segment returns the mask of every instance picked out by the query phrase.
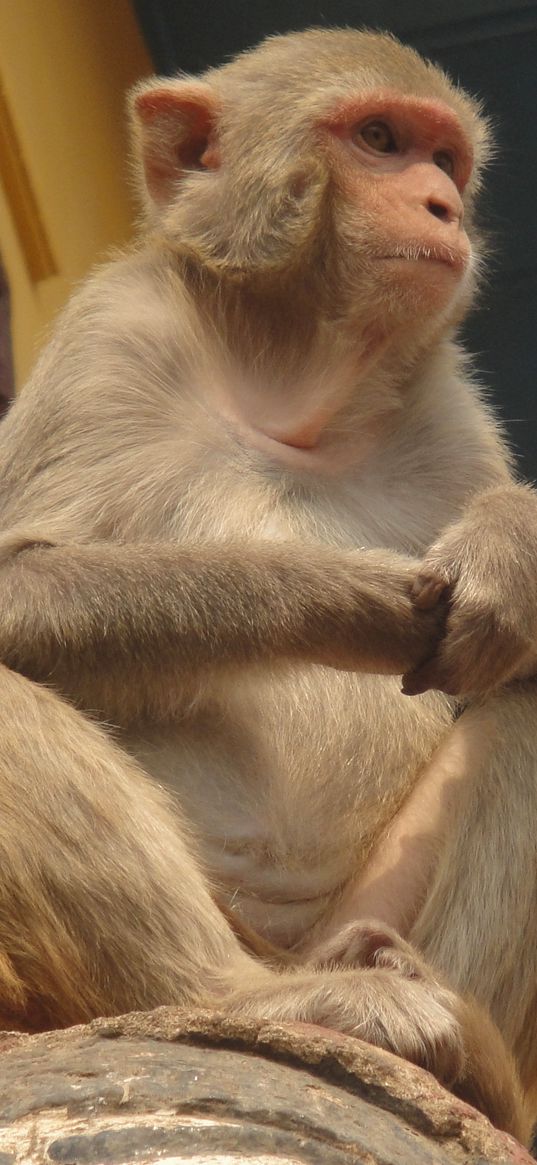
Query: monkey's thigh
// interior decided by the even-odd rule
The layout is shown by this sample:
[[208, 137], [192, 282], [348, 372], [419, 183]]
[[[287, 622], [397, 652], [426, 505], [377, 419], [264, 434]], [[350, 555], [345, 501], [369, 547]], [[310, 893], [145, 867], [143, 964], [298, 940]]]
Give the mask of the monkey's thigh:
[[466, 711], [457, 722], [443, 752], [443, 763], [452, 764], [453, 796], [450, 802], [450, 824], [432, 888], [411, 936], [431, 964], [444, 971], [456, 989], [470, 992], [489, 1009], [520, 1064], [526, 1088], [537, 1082], [537, 772], [537, 681], [515, 684]]
[[97, 1015], [190, 1000], [197, 995], [210, 968], [232, 960], [238, 944], [213, 901], [186, 844], [181, 823], [166, 797], [100, 728], [52, 692], [0, 666], [0, 1026], [45, 1027], [80, 1022]]

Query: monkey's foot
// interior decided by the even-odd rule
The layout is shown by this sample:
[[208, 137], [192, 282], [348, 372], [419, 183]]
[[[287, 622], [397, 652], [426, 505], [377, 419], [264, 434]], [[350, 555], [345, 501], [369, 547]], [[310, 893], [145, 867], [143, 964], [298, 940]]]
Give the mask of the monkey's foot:
[[[226, 1011], [253, 1018], [312, 1023], [355, 1036], [428, 1069], [442, 1082], [451, 1085], [461, 1072], [465, 1056], [462, 1029], [457, 1014], [457, 997], [443, 985], [423, 976], [419, 962], [416, 966], [407, 954], [375, 940], [372, 934], [363, 943], [369, 962], [360, 970], [338, 968], [329, 957], [327, 967], [309, 967], [268, 977], [256, 987], [234, 991], [225, 1001]], [[348, 947], [348, 957], [355, 967], [352, 950]]]

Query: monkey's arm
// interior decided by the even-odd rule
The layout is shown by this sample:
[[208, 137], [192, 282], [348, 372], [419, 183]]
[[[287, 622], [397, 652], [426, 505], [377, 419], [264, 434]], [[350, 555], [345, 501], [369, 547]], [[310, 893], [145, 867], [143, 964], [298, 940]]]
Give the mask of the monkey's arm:
[[515, 678], [526, 678], [537, 670], [537, 494], [531, 487], [512, 483], [485, 490], [471, 501], [460, 520], [447, 528], [425, 557], [413, 590], [414, 601], [420, 609], [432, 608], [441, 598], [448, 603], [446, 634], [434, 656], [411, 675], [405, 676], [404, 691], [411, 695], [434, 687], [454, 695], [475, 695], [490, 691]]
[[304, 546], [230, 544], [189, 548], [160, 543], [145, 545], [103, 543], [63, 547], [13, 535], [0, 544], [0, 585], [3, 603], [0, 624], [0, 658], [9, 666], [36, 679], [50, 678], [69, 688], [78, 671], [136, 674], [138, 685], [164, 671], [170, 674], [215, 665], [284, 659], [306, 660], [338, 667], [398, 674], [431, 655], [439, 630], [439, 612], [417, 611], [410, 598], [415, 571], [414, 561], [384, 552], [343, 553]]

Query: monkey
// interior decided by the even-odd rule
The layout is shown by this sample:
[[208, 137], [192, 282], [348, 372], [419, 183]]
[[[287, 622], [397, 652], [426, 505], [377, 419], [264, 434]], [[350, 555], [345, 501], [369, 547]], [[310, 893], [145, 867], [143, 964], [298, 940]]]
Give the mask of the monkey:
[[490, 150], [490, 127], [479, 105], [430, 63], [385, 33], [313, 29], [276, 38], [199, 77], [156, 78], [139, 84], [130, 101], [144, 216], [138, 241], [91, 276], [74, 295], [0, 430], [0, 803], [0, 1025], [36, 1031], [163, 1004], [213, 1006], [236, 1015], [315, 1023], [363, 1038], [426, 1068], [502, 1127], [526, 1140], [536, 1092], [537, 806], [535, 709], [537, 505], [532, 488], [517, 479], [502, 433], [472, 374], [456, 335], [479, 286], [484, 250], [475, 205]]

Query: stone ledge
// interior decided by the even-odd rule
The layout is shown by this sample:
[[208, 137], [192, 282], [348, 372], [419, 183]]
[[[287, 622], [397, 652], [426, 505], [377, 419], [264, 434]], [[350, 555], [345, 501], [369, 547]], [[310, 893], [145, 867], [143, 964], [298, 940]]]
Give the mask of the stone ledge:
[[243, 1020], [209, 1012], [166, 1007], [36, 1036], [0, 1032], [0, 1165], [176, 1165], [188, 1161], [206, 1165], [306, 1165], [496, 1165], [531, 1165], [531, 1157], [513, 1138], [494, 1129], [486, 1118], [445, 1091], [431, 1075], [363, 1042], [315, 1026]]

